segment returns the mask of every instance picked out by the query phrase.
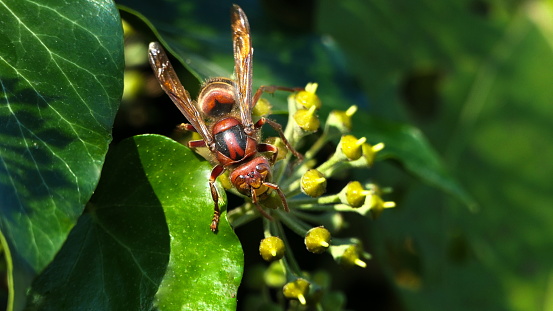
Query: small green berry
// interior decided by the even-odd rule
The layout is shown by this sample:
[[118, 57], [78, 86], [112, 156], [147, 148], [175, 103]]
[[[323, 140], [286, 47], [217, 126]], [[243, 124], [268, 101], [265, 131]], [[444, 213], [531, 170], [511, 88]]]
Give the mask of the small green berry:
[[259, 250], [260, 254], [264, 260], [270, 262], [281, 259], [284, 255], [285, 251], [285, 246], [283, 240], [278, 237], [273, 236], [263, 239], [260, 243]]
[[325, 176], [321, 173], [315, 169], [310, 169], [302, 176], [301, 181], [301, 188], [302, 192], [312, 197], [319, 197], [326, 192], [326, 188], [327, 182]]
[[286, 298], [291, 299], [297, 299], [302, 305], [306, 305], [306, 296], [309, 291], [310, 285], [309, 281], [302, 278], [299, 278], [294, 281], [285, 284], [283, 288], [283, 293]]
[[318, 118], [315, 114], [316, 106], [311, 106], [309, 110], [303, 109], [298, 109], [294, 115], [294, 119], [299, 127], [304, 130], [309, 132], [313, 132], [319, 129], [320, 125], [320, 122]]
[[320, 227], [316, 227], [309, 230], [306, 235], [304, 240], [307, 250], [311, 252], [316, 254], [320, 254], [326, 251], [330, 245], [331, 238], [331, 234], [328, 230], [321, 226]]

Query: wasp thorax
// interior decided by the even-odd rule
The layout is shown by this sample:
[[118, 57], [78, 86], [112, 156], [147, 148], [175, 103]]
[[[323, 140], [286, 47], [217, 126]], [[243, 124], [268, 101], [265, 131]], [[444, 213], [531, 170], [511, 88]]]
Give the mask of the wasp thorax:
[[198, 104], [199, 108], [205, 115], [213, 117], [222, 116], [230, 113], [232, 110], [235, 103], [234, 90], [235, 89], [231, 80], [222, 78], [218, 78], [213, 80], [209, 80], [203, 87], [198, 98]]
[[213, 126], [212, 131], [214, 135], [214, 142], [216, 146], [216, 157], [219, 162], [225, 164], [230, 164], [239, 162], [251, 156], [256, 152], [257, 142], [245, 133], [242, 124], [235, 118], [230, 117], [219, 121]]

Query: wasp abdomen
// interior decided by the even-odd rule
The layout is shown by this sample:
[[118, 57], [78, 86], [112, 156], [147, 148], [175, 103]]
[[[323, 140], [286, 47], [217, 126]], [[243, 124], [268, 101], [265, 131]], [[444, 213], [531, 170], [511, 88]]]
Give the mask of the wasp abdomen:
[[220, 78], [208, 81], [208, 82], [201, 91], [198, 99], [199, 107], [204, 114], [213, 117], [223, 116], [231, 112], [235, 104], [234, 91], [234, 87], [231, 80]]

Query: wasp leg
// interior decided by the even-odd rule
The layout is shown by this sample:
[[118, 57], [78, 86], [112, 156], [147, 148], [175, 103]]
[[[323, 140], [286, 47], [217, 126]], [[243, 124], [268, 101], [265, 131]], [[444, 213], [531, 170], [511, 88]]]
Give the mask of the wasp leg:
[[257, 196], [254, 188], [251, 188], [252, 201], [260, 213], [266, 218], [272, 221], [273, 219], [273, 217], [272, 217], [265, 211], [263, 209], [259, 204]]
[[197, 130], [190, 124], [183, 123], [181, 124], [176, 127], [180, 130], [184, 131], [188, 131], [197, 132]]
[[218, 225], [220, 217], [220, 211], [218, 201], [219, 196], [217, 190], [215, 186], [215, 182], [218, 176], [222, 174], [225, 169], [222, 165], [216, 165], [212, 170], [209, 180], [209, 184], [213, 201], [214, 201], [214, 212], [211, 225], [210, 227], [212, 232], [216, 232], [218, 229]]
[[276, 190], [282, 201], [285, 211], [288, 212], [290, 211], [288, 206], [286, 198], [284, 194], [278, 185], [271, 183], [264, 182], [263, 185], [264, 185], [272, 189]]
[[269, 85], [261, 85], [257, 90], [253, 97], [252, 105], [255, 106], [262, 94], [263, 93], [267, 93], [271, 94], [278, 90], [286, 91], [291, 92], [295, 92], [304, 90], [304, 88], [292, 88], [279, 86]]
[[301, 162], [303, 159], [303, 155], [302, 155], [297, 151], [293, 148], [284, 135], [283, 131], [282, 130], [282, 126], [278, 123], [269, 119], [262, 117], [259, 121], [255, 123], [255, 128], [260, 128], [263, 124], [268, 124], [275, 129], [286, 146], [288, 150], [290, 150], [295, 157]]
[[278, 153], [278, 149], [276, 146], [269, 144], [263, 143], [259, 143], [257, 146], [257, 151], [260, 152], [271, 152], [272, 154], [270, 161], [271, 165], [274, 165], [276, 161]]
[[195, 140], [193, 141], [189, 141], [188, 143], [188, 147], [191, 148], [205, 147], [207, 146], [205, 141], [203, 140]]
[[[193, 141], [189, 141], [188, 143], [188, 147], [191, 148], [207, 147], [207, 145], [205, 141], [203, 140], [195, 140]], [[177, 128], [178, 130], [183, 131], [197, 132], [197, 130], [190, 124], [183, 123], [177, 126]]]

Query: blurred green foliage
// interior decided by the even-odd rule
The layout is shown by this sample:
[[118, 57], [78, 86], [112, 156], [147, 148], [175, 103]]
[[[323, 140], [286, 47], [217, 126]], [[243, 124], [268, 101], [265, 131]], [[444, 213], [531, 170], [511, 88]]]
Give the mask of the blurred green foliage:
[[[350, 70], [356, 75], [361, 87], [370, 99], [375, 114], [413, 122], [419, 126], [445, 160], [446, 167], [450, 168], [478, 203], [477, 212], [471, 213], [454, 201], [420, 184], [405, 186], [402, 199], [394, 198], [399, 206], [396, 213], [387, 213], [370, 228], [380, 249], [374, 253], [382, 263], [389, 264], [398, 283], [407, 309], [418, 310], [551, 310], [551, 281], [552, 261], [551, 242], [553, 223], [551, 180], [553, 149], [548, 142], [553, 132], [553, 69], [553, 7], [551, 1], [451, 1], [447, 2], [425, 1], [320, 1], [317, 24], [320, 31], [333, 37], [345, 51]], [[408, 177], [400, 173], [387, 179], [404, 186]]]

